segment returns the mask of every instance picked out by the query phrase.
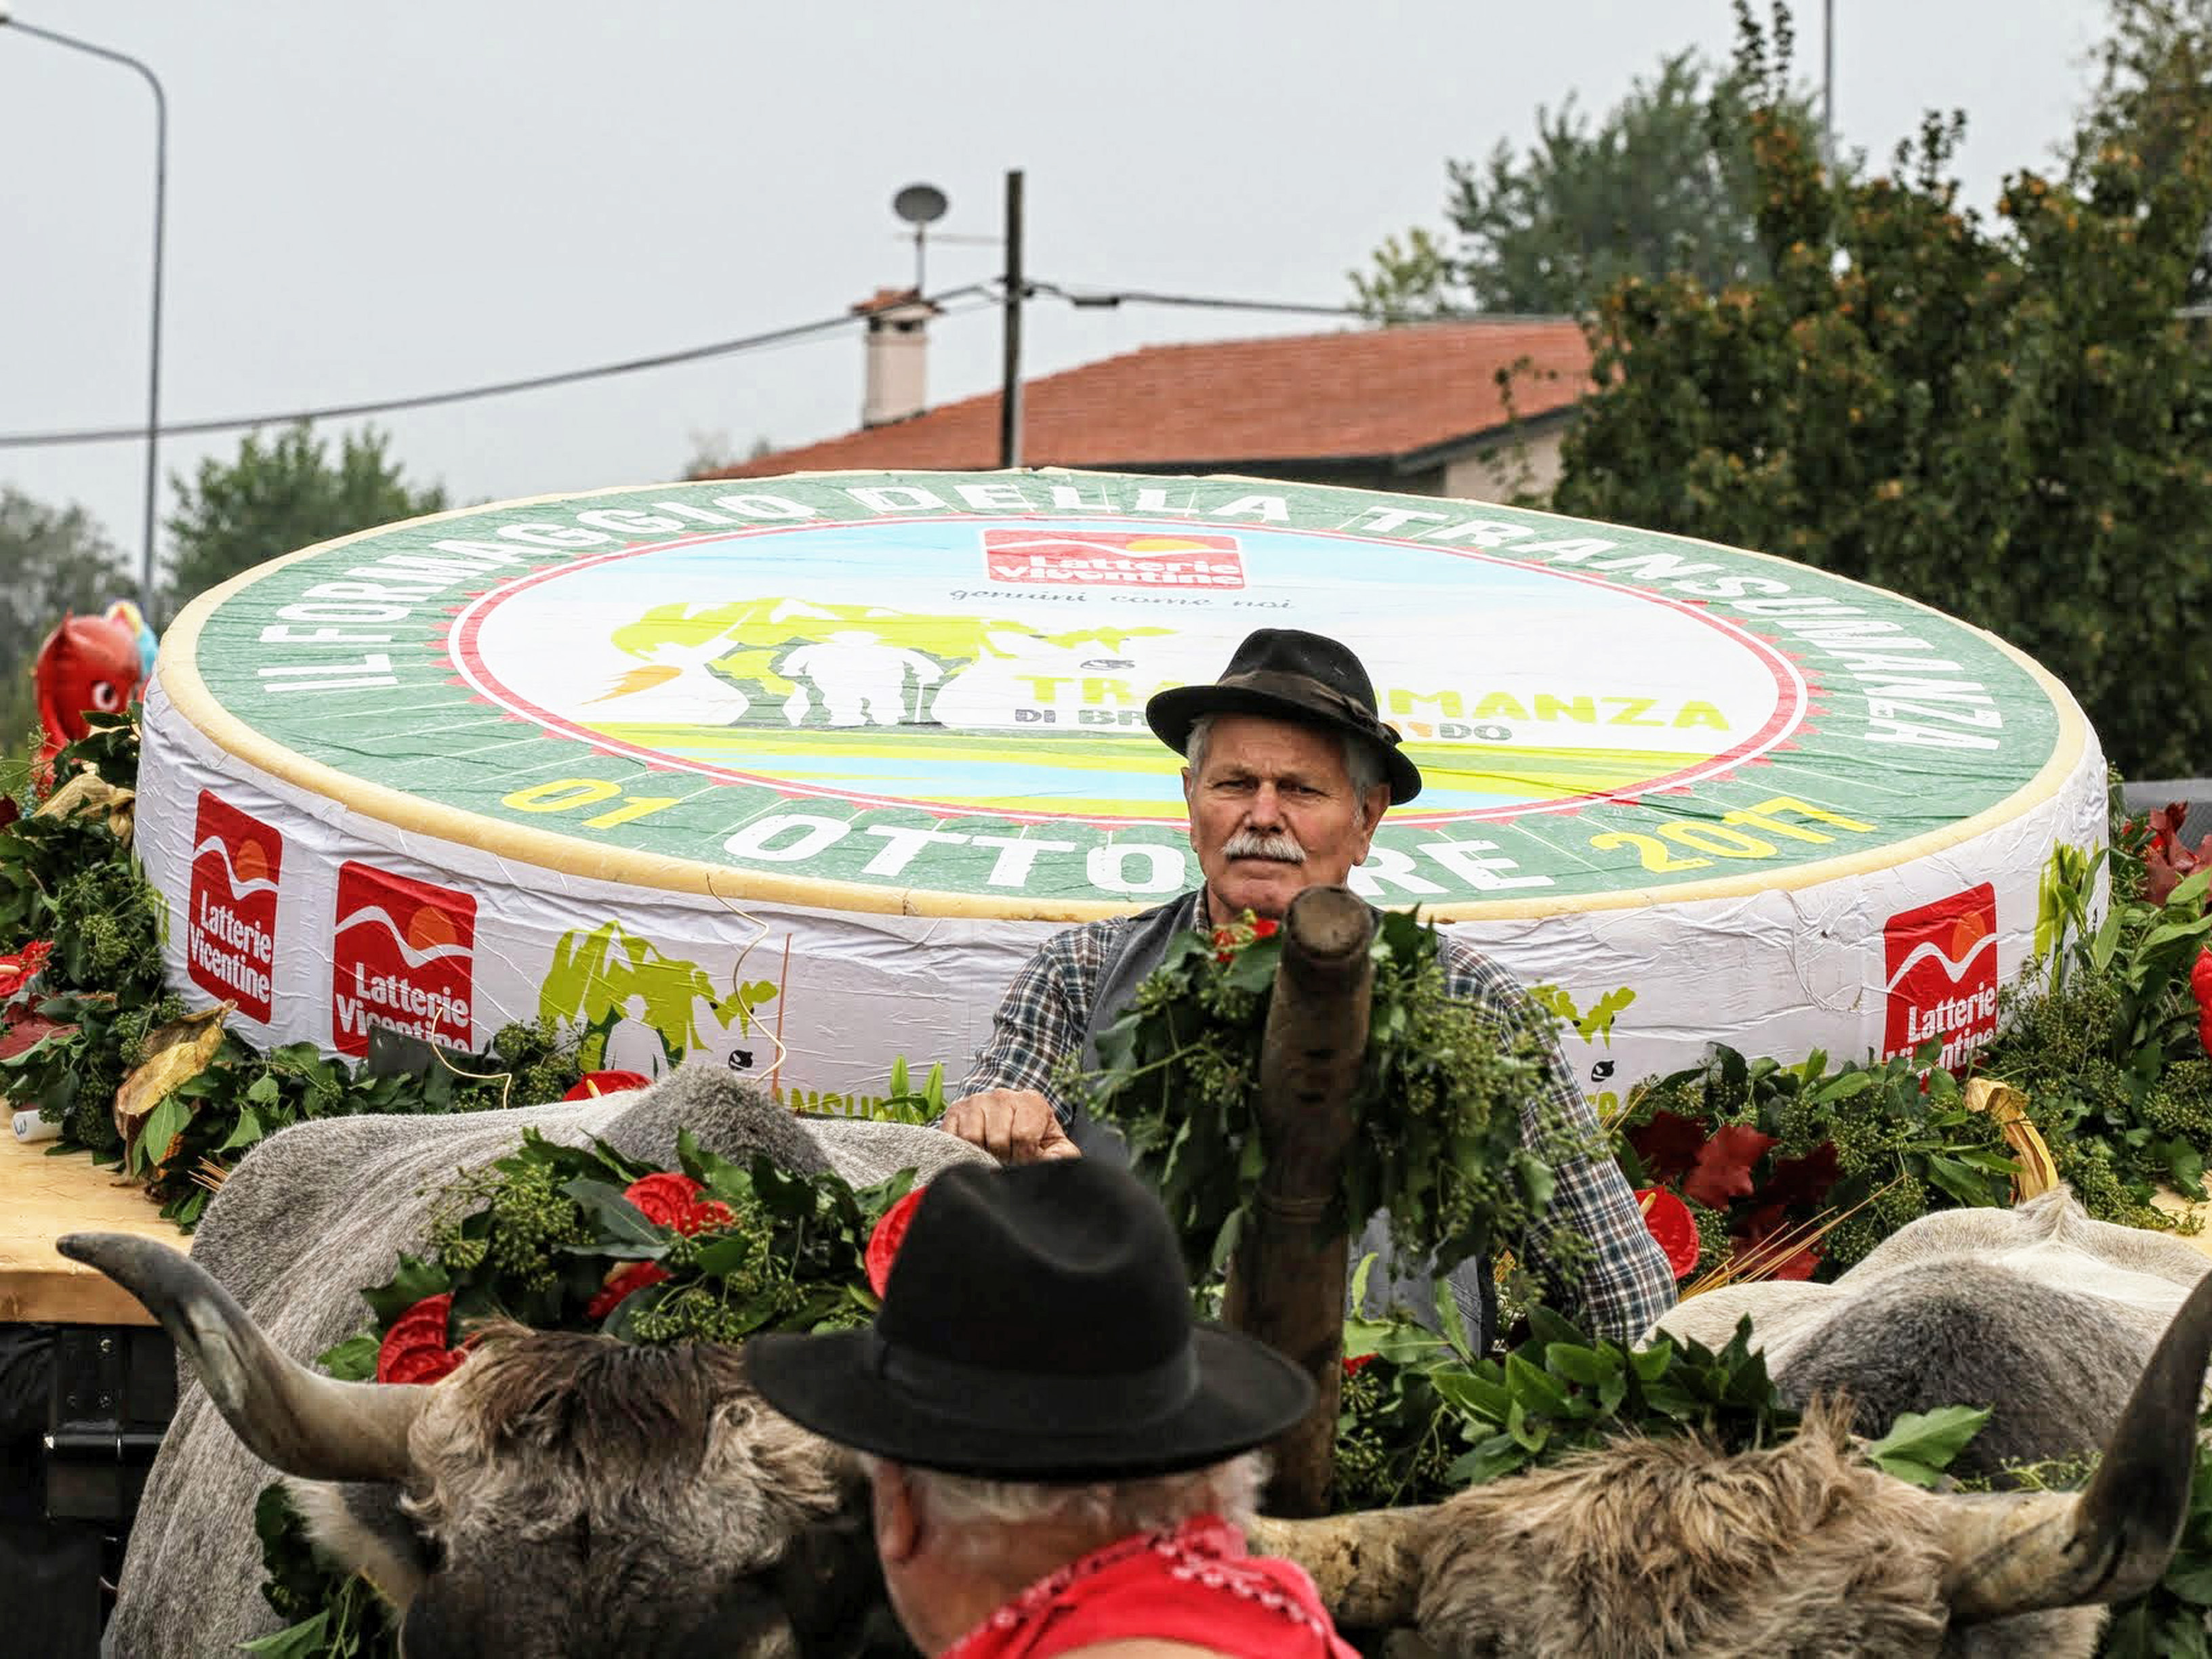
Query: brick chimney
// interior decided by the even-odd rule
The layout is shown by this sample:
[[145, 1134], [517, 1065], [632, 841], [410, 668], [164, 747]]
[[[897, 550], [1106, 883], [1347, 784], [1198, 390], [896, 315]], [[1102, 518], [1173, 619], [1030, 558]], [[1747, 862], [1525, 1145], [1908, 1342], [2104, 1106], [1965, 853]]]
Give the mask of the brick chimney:
[[883, 289], [851, 309], [866, 319], [862, 427], [872, 428], [906, 419], [926, 410], [927, 323], [942, 309], [921, 297], [917, 289]]

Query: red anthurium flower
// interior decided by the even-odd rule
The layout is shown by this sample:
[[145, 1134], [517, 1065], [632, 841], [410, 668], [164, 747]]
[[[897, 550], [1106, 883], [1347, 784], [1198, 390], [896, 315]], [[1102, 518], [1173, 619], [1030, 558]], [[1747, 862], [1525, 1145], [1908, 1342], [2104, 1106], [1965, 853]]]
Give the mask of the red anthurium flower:
[[726, 1225], [734, 1218], [731, 1209], [719, 1200], [698, 1198], [702, 1184], [684, 1174], [661, 1171], [636, 1180], [625, 1189], [623, 1196], [655, 1224], [690, 1237], [709, 1226]]
[[888, 1209], [872, 1229], [865, 1253], [866, 1273], [871, 1290], [880, 1299], [885, 1293], [895, 1257], [927, 1188], [916, 1186]]
[[1662, 1249], [1676, 1279], [1681, 1279], [1696, 1267], [1702, 1249], [1696, 1221], [1680, 1197], [1663, 1188], [1646, 1188], [1635, 1193], [1648, 1230]]
[[1378, 1357], [1373, 1353], [1346, 1355], [1342, 1361], [1343, 1374], [1347, 1377], [1357, 1375], [1369, 1366]]
[[447, 1345], [453, 1297], [449, 1291], [423, 1298], [404, 1313], [386, 1332], [380, 1345], [375, 1370], [375, 1381], [392, 1383], [426, 1383], [436, 1382], [457, 1369], [467, 1358], [467, 1343], [457, 1347]]
[[667, 1280], [672, 1275], [657, 1261], [635, 1261], [610, 1271], [603, 1281], [603, 1290], [586, 1306], [586, 1318], [601, 1321], [629, 1295], [650, 1285]]
[[602, 1070], [584, 1073], [575, 1085], [562, 1097], [565, 1100], [578, 1100], [598, 1097], [604, 1095], [648, 1087], [651, 1080], [641, 1073], [625, 1070]]
[[54, 947], [50, 940], [32, 940], [14, 954], [0, 956], [0, 1000], [10, 1000], [27, 988], [41, 970]]

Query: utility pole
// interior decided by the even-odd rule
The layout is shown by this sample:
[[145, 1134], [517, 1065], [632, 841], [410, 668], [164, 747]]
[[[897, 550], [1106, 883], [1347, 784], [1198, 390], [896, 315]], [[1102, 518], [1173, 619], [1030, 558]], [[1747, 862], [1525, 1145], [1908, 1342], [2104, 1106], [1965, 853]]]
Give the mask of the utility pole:
[[1018, 168], [1006, 173], [1003, 346], [1000, 460], [1002, 469], [1022, 465], [1021, 321], [1024, 284], [1023, 258], [1023, 172]]
[[1823, 39], [1823, 91], [1822, 97], [1824, 161], [1832, 175], [1836, 168], [1834, 104], [1834, 0], [1824, 0]]

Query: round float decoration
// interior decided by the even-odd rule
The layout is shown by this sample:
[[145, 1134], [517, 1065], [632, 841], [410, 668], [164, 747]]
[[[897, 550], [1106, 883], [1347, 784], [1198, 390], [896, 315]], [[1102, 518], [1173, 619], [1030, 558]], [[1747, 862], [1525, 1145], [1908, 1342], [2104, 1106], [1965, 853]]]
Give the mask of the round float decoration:
[[1012, 974], [1055, 926], [1148, 906], [1195, 885], [1175, 760], [1142, 723], [1155, 690], [1214, 678], [1239, 638], [1262, 625], [1326, 631], [1357, 649], [1427, 783], [1418, 800], [1389, 813], [1354, 885], [1380, 905], [1417, 907], [1485, 947], [1554, 1006], [1592, 1095], [1698, 1060], [1710, 1041], [1774, 1055], [1900, 1054], [1936, 1038], [1954, 1060], [1995, 1029], [1997, 989], [2030, 956], [2052, 849], [2103, 840], [2105, 764], [2078, 706], [2051, 675], [1994, 636], [1893, 594], [1755, 552], [1498, 506], [1239, 479], [1051, 472], [841, 474], [633, 488], [474, 507], [369, 532], [278, 559], [199, 598], [170, 628], [147, 702], [138, 835], [148, 872], [172, 905], [169, 969], [188, 996], [232, 1000], [246, 1036], [361, 1056], [376, 1024], [465, 1049], [510, 1021], [551, 1014], [588, 1029], [586, 1064], [655, 1073], [688, 1054], [714, 1054], [812, 1109], [846, 1110], [881, 1092], [895, 1055], [962, 1073]]

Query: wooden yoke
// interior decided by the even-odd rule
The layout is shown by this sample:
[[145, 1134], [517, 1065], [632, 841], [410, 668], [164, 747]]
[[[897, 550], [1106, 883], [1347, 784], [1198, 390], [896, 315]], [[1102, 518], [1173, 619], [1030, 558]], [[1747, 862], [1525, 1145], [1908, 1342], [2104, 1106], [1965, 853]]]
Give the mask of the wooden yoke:
[[1341, 1166], [1357, 1127], [1350, 1104], [1366, 1048], [1372, 984], [1372, 913], [1348, 887], [1310, 887], [1293, 899], [1285, 921], [1283, 946], [1263, 1040], [1256, 1118], [1267, 1162], [1256, 1203], [1245, 1222], [1230, 1261], [1224, 1309], [1225, 1323], [1263, 1340], [1306, 1371], [1316, 1385], [1316, 1400], [1308, 1416], [1273, 1443], [1269, 1510], [1283, 1516], [1319, 1516], [1328, 1509], [1340, 1399], [1348, 1256], [1347, 1218], [1330, 1214], [1340, 1185]]

